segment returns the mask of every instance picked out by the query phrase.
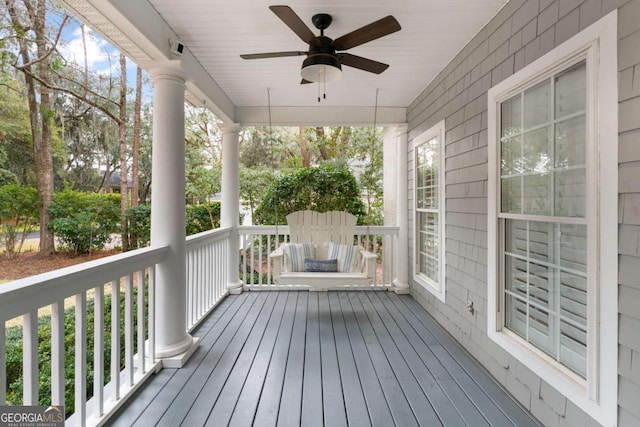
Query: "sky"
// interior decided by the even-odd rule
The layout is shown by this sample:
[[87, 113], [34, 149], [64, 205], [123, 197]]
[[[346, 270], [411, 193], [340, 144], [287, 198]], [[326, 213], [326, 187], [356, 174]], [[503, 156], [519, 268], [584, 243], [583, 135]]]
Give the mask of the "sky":
[[[119, 56], [120, 52], [107, 41], [89, 27], [85, 26], [85, 38], [87, 50], [87, 61], [90, 72], [100, 74], [107, 76], [112, 75], [115, 79], [120, 75]], [[80, 67], [84, 68], [84, 56], [81, 27], [79, 22], [75, 19], [69, 20], [64, 29], [59, 44], [59, 49], [62, 54], [67, 60], [76, 62]], [[131, 88], [135, 88], [136, 80], [136, 64], [127, 58], [127, 85]], [[143, 89], [143, 102], [150, 102], [152, 95], [151, 86], [149, 82]], [[143, 86], [145, 80], [150, 81], [148, 74], [143, 69]]]

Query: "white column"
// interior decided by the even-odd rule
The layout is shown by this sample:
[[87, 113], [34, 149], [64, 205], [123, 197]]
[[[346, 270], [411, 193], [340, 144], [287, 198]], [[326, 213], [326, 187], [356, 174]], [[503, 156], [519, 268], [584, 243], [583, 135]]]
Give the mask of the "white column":
[[237, 124], [224, 124], [219, 126], [222, 133], [222, 178], [221, 185], [222, 189], [221, 212], [221, 227], [232, 227], [231, 236], [229, 240], [228, 273], [228, 279], [227, 288], [230, 294], [240, 294], [243, 289], [243, 283], [239, 278], [239, 237], [238, 235], [240, 198], [239, 195], [239, 134], [241, 126]]
[[166, 259], [156, 267], [156, 330], [155, 353], [157, 357], [163, 359], [172, 358], [180, 361], [169, 365], [180, 367], [195, 348], [195, 341], [186, 331], [186, 255], [185, 232], [185, 178], [184, 109], [185, 79], [181, 70], [176, 67], [169, 66], [150, 69], [153, 81], [154, 97], [153, 120], [152, 181], [151, 246], [170, 246]]
[[409, 277], [408, 228], [408, 177], [407, 173], [408, 125], [397, 125], [395, 130], [397, 145], [397, 191], [398, 195], [397, 202], [397, 225], [399, 226], [398, 247], [396, 252], [397, 256], [397, 276], [393, 283], [393, 290], [398, 294], [408, 294], [410, 290], [408, 282]]

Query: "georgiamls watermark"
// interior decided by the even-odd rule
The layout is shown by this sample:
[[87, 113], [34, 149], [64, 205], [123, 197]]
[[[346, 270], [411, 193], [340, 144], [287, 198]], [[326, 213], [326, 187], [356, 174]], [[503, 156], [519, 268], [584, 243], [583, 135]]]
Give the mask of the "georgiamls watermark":
[[0, 406], [0, 427], [64, 427], [65, 417], [65, 413], [64, 406]]

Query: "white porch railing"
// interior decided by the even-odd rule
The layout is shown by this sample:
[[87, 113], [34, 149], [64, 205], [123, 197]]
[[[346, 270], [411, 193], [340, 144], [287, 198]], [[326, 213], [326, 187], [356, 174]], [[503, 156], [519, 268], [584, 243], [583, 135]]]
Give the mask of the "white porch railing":
[[[268, 254], [277, 247], [276, 242], [282, 243], [289, 242], [289, 226], [240, 226], [239, 232], [241, 251], [240, 258], [241, 262], [240, 269], [241, 278], [248, 289], [285, 289], [298, 288], [298, 286], [288, 285], [283, 286], [274, 284], [272, 280], [273, 267], [269, 261]], [[396, 274], [394, 258], [397, 247], [397, 241], [399, 228], [395, 226], [357, 226], [354, 241], [368, 250], [379, 255], [378, 260], [376, 288], [389, 288]], [[306, 286], [299, 286], [299, 288], [306, 288]]]
[[229, 241], [231, 228], [219, 228], [187, 237], [187, 266], [187, 330], [192, 331], [227, 294]]
[[[66, 405], [68, 409], [72, 402], [65, 402], [65, 358], [71, 356], [74, 361], [74, 415], [67, 420], [68, 425], [99, 425], [124, 402], [151, 373], [161, 368], [154, 355], [154, 337], [155, 265], [164, 260], [167, 247], [141, 249], [18, 280], [0, 287], [0, 403], [6, 402], [7, 378], [7, 322], [14, 323], [22, 315], [22, 401], [22, 405], [38, 405], [43, 367], [39, 365], [39, 347], [41, 338], [50, 342], [50, 399], [44, 399], [52, 405]], [[73, 348], [69, 348], [64, 326], [72, 322], [74, 333]], [[39, 337], [39, 330], [50, 322], [51, 336]], [[111, 346], [110, 357], [105, 361], [105, 343]], [[93, 348], [88, 347], [87, 340], [89, 333], [93, 339]], [[110, 312], [110, 319], [105, 319], [105, 312]], [[92, 321], [94, 330], [87, 330]], [[105, 369], [105, 363], [110, 363], [110, 369]], [[144, 350], [147, 339], [149, 351]], [[92, 305], [93, 317], [88, 314]], [[93, 383], [93, 387], [88, 387], [87, 381]], [[120, 348], [122, 334], [124, 346]], [[94, 356], [87, 361], [88, 353]], [[65, 304], [70, 310], [65, 314]], [[123, 315], [124, 327], [120, 328]]]
[[[168, 247], [149, 247], [15, 281], [0, 287], [0, 406], [7, 401], [7, 367], [18, 372], [22, 383], [22, 397], [14, 403], [26, 405], [39, 405], [40, 388], [45, 389], [50, 360], [50, 397], [44, 399], [46, 404], [71, 406], [71, 402], [65, 400], [65, 393], [74, 395], [73, 414], [67, 421], [67, 425], [102, 425], [150, 375], [161, 368], [161, 362], [155, 360], [155, 266], [165, 259]], [[250, 227], [239, 228], [240, 248], [230, 248], [231, 228], [218, 229], [186, 237], [187, 301], [187, 328], [191, 332], [227, 294], [229, 275], [229, 253], [233, 250], [241, 250], [240, 278], [252, 289], [275, 289], [282, 288], [271, 283], [272, 266], [266, 261], [276, 242], [288, 241], [288, 227]], [[379, 254], [377, 288], [388, 288], [395, 276], [393, 259], [397, 248], [398, 227], [373, 227], [357, 227], [355, 242]], [[20, 343], [20, 334], [22, 345], [21, 363], [7, 360], [7, 344]], [[73, 393], [66, 389], [65, 358], [74, 359]], [[39, 353], [42, 349], [49, 352], [46, 366], [39, 366]], [[50, 337], [38, 333], [49, 324], [51, 329]], [[68, 348], [70, 334], [74, 335], [72, 348]], [[65, 331], [66, 324], [71, 324], [73, 332]], [[112, 348], [105, 358], [105, 345]], [[93, 337], [92, 348], [87, 342]]]

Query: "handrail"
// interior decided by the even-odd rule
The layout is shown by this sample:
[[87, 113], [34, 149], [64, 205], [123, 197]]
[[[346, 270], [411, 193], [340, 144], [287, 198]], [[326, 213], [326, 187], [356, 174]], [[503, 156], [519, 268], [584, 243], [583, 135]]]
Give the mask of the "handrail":
[[187, 251], [194, 249], [203, 245], [209, 244], [213, 242], [222, 240], [231, 236], [232, 227], [225, 227], [206, 231], [192, 235], [186, 237]]
[[21, 279], [0, 286], [0, 321], [4, 321], [20, 316], [32, 308], [37, 308], [54, 303], [60, 300], [77, 294], [126, 275], [132, 272], [163, 261], [168, 250], [167, 246], [161, 247], [148, 247], [79, 264]]

